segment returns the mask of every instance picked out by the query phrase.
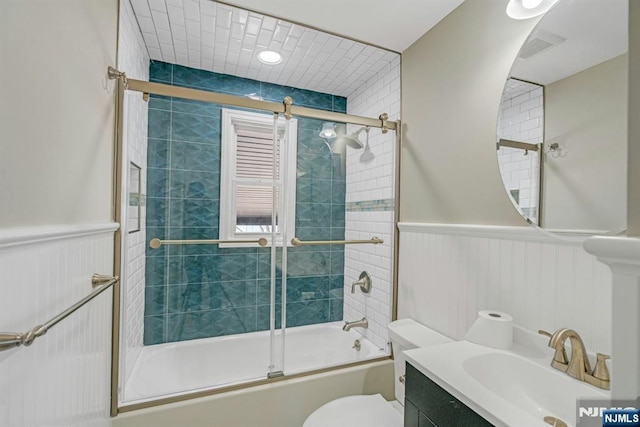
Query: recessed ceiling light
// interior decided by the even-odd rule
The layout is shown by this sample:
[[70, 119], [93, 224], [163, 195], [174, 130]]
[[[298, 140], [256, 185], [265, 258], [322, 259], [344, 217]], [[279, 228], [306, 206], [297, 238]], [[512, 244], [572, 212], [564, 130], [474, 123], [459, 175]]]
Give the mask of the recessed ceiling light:
[[278, 52], [272, 51], [263, 51], [258, 54], [258, 57], [259, 61], [265, 64], [270, 65], [274, 65], [278, 64], [282, 62], [282, 56]]

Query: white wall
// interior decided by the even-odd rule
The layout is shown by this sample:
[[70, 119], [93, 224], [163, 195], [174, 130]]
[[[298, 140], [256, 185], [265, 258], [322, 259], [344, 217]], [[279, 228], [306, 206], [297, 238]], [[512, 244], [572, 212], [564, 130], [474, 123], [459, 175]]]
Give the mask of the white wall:
[[117, 14], [117, 0], [5, 0], [0, 3], [0, 80], [4, 82], [0, 104], [0, 124], [3, 140], [0, 150], [0, 227], [40, 224], [70, 224], [80, 222], [103, 222], [109, 220], [111, 201], [111, 175], [114, 129], [114, 83], [107, 81], [106, 67], [115, 65]]
[[402, 58], [402, 90], [403, 136], [400, 207], [400, 220], [418, 222], [525, 225], [525, 222], [513, 207], [504, 189], [497, 165], [495, 150], [496, 123], [502, 91], [514, 60], [522, 44], [539, 19], [514, 20], [505, 15], [507, 0], [478, 0], [465, 2], [405, 51]]
[[[28, 347], [22, 347], [0, 352], [0, 425], [4, 427], [60, 426], [79, 427], [109, 427], [111, 323], [112, 290], [107, 290], [85, 306], [58, 324]], [[0, 324], [3, 332], [25, 333], [34, 327], [49, 320], [93, 291], [90, 280], [93, 273], [110, 274], [113, 267], [113, 232], [118, 224], [95, 224], [97, 225], [29, 227], [0, 230], [0, 270], [3, 278], [0, 302]]]
[[[381, 348], [385, 348], [388, 341], [387, 326], [391, 319], [391, 302], [393, 298], [393, 268], [395, 185], [395, 166], [396, 132], [390, 131], [383, 135], [380, 129], [371, 129], [369, 133], [369, 147], [361, 150], [347, 148], [346, 169], [346, 239], [368, 239], [375, 235], [385, 240], [383, 245], [345, 245], [345, 277], [344, 320], [351, 321], [367, 317], [369, 324], [366, 330], [356, 329]], [[347, 113], [370, 117], [377, 117], [385, 111], [391, 120], [400, 119], [400, 58], [398, 57], [365, 84], [347, 97]], [[372, 292], [364, 295], [358, 287], [355, 294], [351, 294], [351, 283], [359, 278], [361, 271], [367, 271], [372, 277]], [[360, 141], [366, 141], [366, 132], [360, 134]], [[348, 132], [356, 131], [357, 126], [348, 126]]]
[[545, 151], [549, 144], [556, 142], [560, 145], [562, 155], [556, 157], [549, 153], [545, 155], [543, 190], [543, 226], [554, 229], [623, 230], [626, 226], [627, 170], [627, 81], [627, 55], [623, 55], [545, 86]]
[[640, 236], [640, 168], [636, 166], [640, 164], [640, 2], [629, 2], [629, 62], [628, 75], [629, 81], [628, 98], [628, 163], [627, 218], [628, 236]]
[[562, 327], [574, 328], [582, 337], [589, 351], [611, 354], [612, 302], [612, 274], [609, 268], [584, 250], [581, 243], [567, 243], [544, 235], [534, 228], [419, 224], [401, 223], [398, 318], [411, 317], [454, 339], [461, 339], [476, 318], [478, 310], [493, 309], [510, 313], [518, 325], [535, 332], [542, 329], [552, 332]]
[[[123, 233], [123, 263], [123, 277], [122, 290], [123, 318], [121, 336], [123, 354], [121, 358], [121, 385], [125, 384], [139, 356], [143, 343], [144, 293], [145, 288], [146, 208], [143, 196], [141, 210], [140, 231], [132, 233]], [[124, 158], [124, 170], [128, 172], [131, 161], [141, 168], [142, 194], [146, 195], [147, 134], [148, 128], [148, 103], [143, 100], [139, 92], [126, 92], [124, 107], [124, 146], [127, 154]], [[127, 73], [127, 77], [149, 81], [149, 56], [129, 0], [121, 0], [120, 5], [119, 45], [118, 54], [118, 69]], [[124, 195], [127, 199], [123, 206], [123, 229], [127, 230], [130, 226], [127, 213], [129, 206], [128, 193], [134, 189], [127, 188]], [[129, 179], [124, 179], [126, 186]]]
[[[49, 319], [91, 292], [90, 277], [93, 273], [111, 274], [113, 269], [113, 235], [116, 225], [103, 225], [111, 219], [115, 99], [114, 82], [106, 80], [107, 67], [116, 65], [117, 0], [7, 0], [0, 2], [0, 79], [4, 82], [0, 104], [0, 127], [3, 133], [0, 154], [0, 268], [3, 280], [0, 286], [0, 324], [3, 331], [23, 332]], [[54, 426], [110, 426], [109, 409], [111, 318], [111, 291], [107, 291], [58, 325], [29, 347], [0, 352], [0, 425], [9, 427]]]

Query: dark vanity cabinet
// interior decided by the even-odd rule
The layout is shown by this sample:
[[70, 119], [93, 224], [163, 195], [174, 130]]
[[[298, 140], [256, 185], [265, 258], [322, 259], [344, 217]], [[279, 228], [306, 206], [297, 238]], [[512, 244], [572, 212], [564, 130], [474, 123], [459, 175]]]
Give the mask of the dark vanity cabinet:
[[479, 415], [424, 375], [407, 362], [406, 367], [405, 396], [404, 427], [488, 427], [493, 425]]

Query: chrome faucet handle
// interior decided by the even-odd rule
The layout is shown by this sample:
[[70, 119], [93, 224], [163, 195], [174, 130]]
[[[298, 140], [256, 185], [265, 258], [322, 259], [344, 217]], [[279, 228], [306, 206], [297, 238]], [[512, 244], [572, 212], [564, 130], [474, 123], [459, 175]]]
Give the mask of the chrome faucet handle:
[[362, 292], [366, 294], [370, 292], [372, 283], [371, 276], [365, 271], [364, 271], [360, 273], [359, 280], [353, 282], [352, 284], [351, 293], [355, 293], [355, 288], [356, 286], [360, 286]]
[[597, 353], [596, 358], [596, 362], [595, 367], [593, 371], [592, 376], [600, 380], [609, 381], [610, 379], [609, 371], [606, 362], [606, 360], [611, 358], [611, 356], [601, 353]]
[[[555, 349], [555, 353], [551, 364], [554, 368], [565, 371], [569, 364], [567, 355], [566, 350], [563, 343], [558, 347], [551, 347]], [[551, 341], [554, 335], [547, 331], [543, 330], [539, 330], [538, 333], [542, 335], [546, 336], [550, 338], [549, 346], [551, 346]]]
[[592, 385], [606, 390], [610, 390], [610, 377], [608, 368], [605, 361], [611, 357], [605, 354], [597, 353], [596, 359], [596, 364], [593, 372], [585, 375], [584, 381]]

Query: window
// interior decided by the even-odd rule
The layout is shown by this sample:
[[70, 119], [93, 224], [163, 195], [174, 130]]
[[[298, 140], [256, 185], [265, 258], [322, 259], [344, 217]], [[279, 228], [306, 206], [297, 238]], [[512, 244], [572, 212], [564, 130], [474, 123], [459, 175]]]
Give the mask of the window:
[[[221, 139], [222, 143], [220, 203], [220, 240], [255, 240], [260, 237], [270, 238], [272, 231], [273, 193], [276, 188], [276, 228], [277, 244], [282, 244], [282, 226], [286, 225], [287, 235], [292, 238], [295, 234], [295, 204], [297, 123], [295, 119], [286, 120], [280, 117], [275, 124], [273, 115], [261, 114], [236, 110], [222, 109], [222, 118]], [[222, 244], [221, 247], [248, 246], [247, 244]], [[274, 132], [274, 125], [277, 126], [277, 142], [273, 144]], [[275, 186], [273, 169], [274, 151], [276, 163]], [[281, 222], [281, 211], [287, 224]], [[285, 131], [287, 138], [285, 147]]]

